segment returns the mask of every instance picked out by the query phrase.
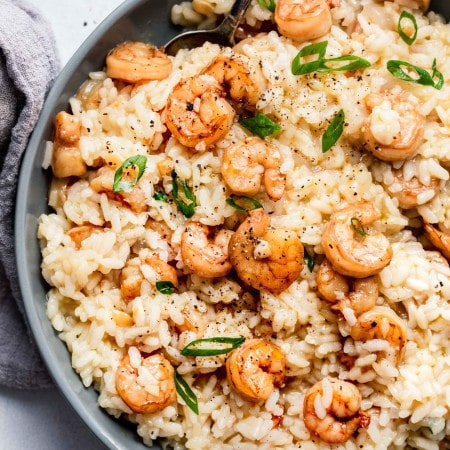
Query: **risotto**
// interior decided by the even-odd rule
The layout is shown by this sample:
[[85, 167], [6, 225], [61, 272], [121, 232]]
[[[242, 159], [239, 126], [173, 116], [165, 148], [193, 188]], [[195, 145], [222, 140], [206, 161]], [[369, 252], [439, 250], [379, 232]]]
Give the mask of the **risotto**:
[[[54, 141], [48, 142], [43, 166], [54, 170], [48, 198], [53, 212], [39, 217], [38, 235], [42, 251], [42, 274], [48, 285], [47, 317], [71, 353], [72, 365], [85, 386], [98, 390], [98, 405], [116, 418], [123, 416], [133, 423], [146, 446], [158, 443], [174, 448], [239, 450], [448, 448], [450, 432], [450, 181], [450, 28], [439, 15], [426, 11], [427, 1], [323, 0], [253, 0], [239, 29], [240, 42], [231, 49], [209, 43], [169, 56], [147, 43], [124, 42], [107, 54], [104, 71], [92, 73], [70, 100], [70, 111], [56, 114]], [[212, 26], [232, 6], [229, 1], [197, 0], [174, 6], [171, 20], [182, 25]]]

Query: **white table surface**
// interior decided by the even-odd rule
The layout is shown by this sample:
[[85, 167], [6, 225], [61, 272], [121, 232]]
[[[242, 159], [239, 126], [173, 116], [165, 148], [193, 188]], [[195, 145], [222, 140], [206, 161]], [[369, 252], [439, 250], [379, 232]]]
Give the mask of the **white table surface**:
[[[5, 450], [105, 450], [106, 448], [90, 431], [72, 409], [56, 388], [45, 390], [25, 391], [9, 389], [0, 386], [0, 449]], [[56, 39], [56, 43], [62, 65], [66, 64], [74, 52], [103, 19], [124, 0], [27, 0], [32, 4], [36, 5], [51, 24]]]

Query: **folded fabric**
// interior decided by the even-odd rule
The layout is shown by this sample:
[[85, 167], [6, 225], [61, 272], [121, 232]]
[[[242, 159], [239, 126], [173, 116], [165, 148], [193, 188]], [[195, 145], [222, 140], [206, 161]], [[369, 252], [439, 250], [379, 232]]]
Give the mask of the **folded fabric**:
[[52, 382], [42, 362], [25, 321], [23, 306], [18, 283], [14, 252], [14, 211], [17, 180], [22, 156], [41, 109], [46, 94], [59, 70], [59, 60], [56, 54], [54, 39], [50, 26], [35, 7], [22, 0], [0, 0], [0, 206], [0, 384], [20, 388], [34, 388], [51, 386]]

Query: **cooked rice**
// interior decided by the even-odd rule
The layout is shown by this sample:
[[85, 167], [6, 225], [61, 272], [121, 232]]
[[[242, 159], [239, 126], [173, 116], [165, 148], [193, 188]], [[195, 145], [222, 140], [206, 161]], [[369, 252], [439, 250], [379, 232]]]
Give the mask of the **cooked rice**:
[[[340, 5], [332, 9], [333, 27], [327, 36], [329, 57], [352, 54], [366, 58], [373, 66], [357, 73], [336, 72], [327, 76], [293, 76], [289, 66], [301, 47], [271, 30], [241, 46], [242, 52], [259, 64], [270, 85], [257, 104], [257, 110], [275, 119], [284, 130], [271, 140], [280, 150], [287, 179], [285, 195], [279, 202], [270, 201], [262, 190], [256, 197], [271, 214], [272, 224], [296, 232], [307, 249], [322, 258], [321, 235], [333, 211], [345, 205], [363, 200], [372, 202], [381, 215], [376, 228], [388, 237], [393, 247], [393, 260], [377, 276], [380, 293], [376, 304], [390, 306], [404, 318], [409, 332], [401, 364], [377, 356], [395, 351], [385, 339], [354, 342], [349, 333], [357, 318], [349, 307], [339, 314], [317, 295], [317, 263], [312, 273], [305, 265], [298, 279], [278, 296], [262, 290], [258, 297], [231, 276], [212, 281], [187, 272], [180, 255], [180, 239], [186, 220], [173, 203], [154, 200], [155, 185], [171, 193], [171, 176], [161, 176], [157, 166], [169, 160], [179, 177], [194, 187], [197, 205], [193, 219], [210, 226], [236, 222], [236, 211], [225, 202], [229, 194], [220, 173], [222, 149], [249, 135], [237, 122], [212, 151], [192, 153], [167, 134], [161, 113], [170, 92], [180, 80], [197, 74], [217, 56], [229, 52], [207, 42], [201, 48], [180, 51], [173, 59], [173, 73], [164, 80], [141, 83], [132, 89], [118, 86], [103, 72], [92, 73], [90, 83], [100, 88], [98, 108], [85, 110], [78, 95], [69, 100], [72, 111], [82, 122], [81, 154], [88, 167], [101, 158], [119, 164], [132, 155], [147, 155], [145, 202], [148, 210], [136, 213], [116, 200], [92, 190], [89, 175], [69, 184], [54, 179], [48, 199], [55, 212], [40, 216], [38, 233], [42, 248], [42, 275], [50, 286], [46, 314], [71, 353], [72, 364], [85, 386], [93, 386], [99, 393], [98, 404], [116, 418], [124, 414], [134, 423], [144, 443], [151, 446], [157, 439], [176, 448], [237, 450], [310, 449], [445, 449], [450, 439], [450, 270], [447, 261], [418, 237], [422, 220], [450, 229], [449, 161], [450, 127], [450, 28], [433, 11], [425, 15], [414, 9], [419, 34], [413, 46], [404, 45], [396, 30], [400, 11], [417, 7], [414, 1], [341, 0]], [[188, 358], [179, 351], [194, 339], [219, 336], [263, 337], [277, 344], [286, 356], [287, 384], [274, 390], [267, 401], [254, 404], [243, 399], [232, 389], [222, 371], [227, 356]], [[423, 142], [414, 158], [404, 162], [386, 163], [365, 152], [360, 144], [362, 125], [368, 113], [363, 101], [368, 93], [386, 91], [410, 95], [420, 112], [427, 116]], [[131, 365], [139, 370], [138, 382], [152, 393], [156, 386], [151, 373], [141, 366], [141, 354], [162, 351], [197, 394], [200, 414], [196, 416], [179, 396], [178, 401], [155, 413], [135, 414], [123, 401], [115, 388], [115, 373], [122, 358], [128, 353]], [[335, 377], [355, 383], [362, 395], [362, 409], [370, 418], [370, 423], [341, 445], [326, 444], [310, 433], [303, 422], [303, 402], [307, 389], [322, 379], [323, 393], [315, 398], [317, 417], [324, 418], [333, 394], [327, 377]], [[127, 304], [121, 296], [119, 275], [127, 260], [143, 261], [155, 253], [161, 260], [175, 262], [178, 271], [187, 274], [183, 287], [169, 297], [154, 290], [155, 271], [149, 264], [140, 266], [145, 279], [138, 296]], [[211, 27], [231, 6], [232, 1], [194, 0], [173, 7], [172, 20], [178, 24]], [[435, 57], [446, 82], [442, 90], [396, 80], [385, 69], [386, 60], [397, 59], [430, 68]], [[440, 191], [426, 190], [419, 196], [419, 207], [402, 211], [394, 194], [402, 193], [393, 171], [400, 169], [405, 180], [416, 178], [425, 186], [438, 179]], [[321, 151], [320, 138], [331, 118], [342, 108], [347, 116], [342, 137], [327, 154]], [[67, 233], [73, 226], [86, 224], [109, 228], [84, 239], [78, 249]], [[246, 25], [256, 28], [272, 14], [254, 0], [245, 16]], [[159, 231], [146, 226], [149, 219], [162, 223], [171, 238], [163, 240]], [[176, 333], [174, 326], [184, 324], [187, 316], [195, 327]], [[53, 146], [48, 143], [43, 163], [48, 168]], [[259, 249], [264, 253], [268, 247], [262, 242]], [[165, 152], [157, 151], [165, 141]], [[277, 427], [273, 419], [282, 417]]]

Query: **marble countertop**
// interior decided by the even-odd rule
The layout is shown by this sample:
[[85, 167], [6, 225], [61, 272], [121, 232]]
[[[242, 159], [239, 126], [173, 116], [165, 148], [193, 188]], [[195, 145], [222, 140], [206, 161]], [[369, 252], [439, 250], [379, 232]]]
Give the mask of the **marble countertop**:
[[[57, 388], [45, 390], [23, 391], [0, 387], [0, 431], [1, 441], [0, 448], [8, 450], [78, 450], [83, 448], [91, 450], [105, 450], [106, 448], [92, 433], [71, 408]], [[121, 4], [123, 0], [27, 0], [38, 8], [48, 20], [54, 32], [62, 67], [66, 64], [72, 55], [88, 36], [108, 14]]]

